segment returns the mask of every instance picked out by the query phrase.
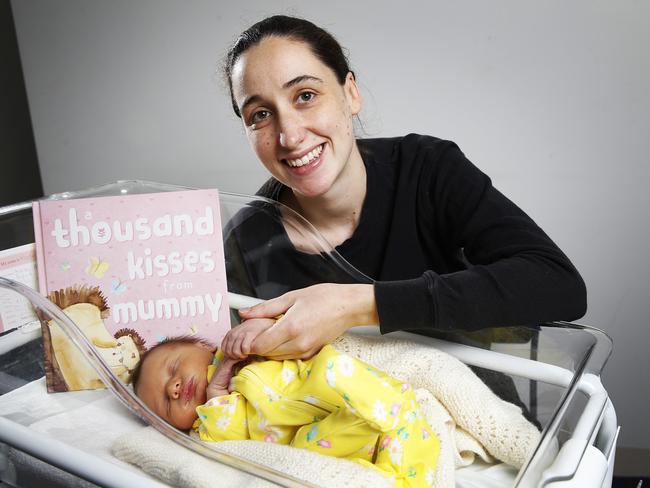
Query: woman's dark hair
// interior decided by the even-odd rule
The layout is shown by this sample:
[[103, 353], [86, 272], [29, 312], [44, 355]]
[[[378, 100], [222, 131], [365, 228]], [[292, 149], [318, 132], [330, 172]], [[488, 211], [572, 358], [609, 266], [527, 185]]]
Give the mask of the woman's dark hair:
[[304, 19], [281, 15], [276, 15], [264, 19], [256, 23], [242, 33], [227, 53], [224, 70], [227, 80], [234, 112], [239, 118], [241, 115], [234, 99], [232, 87], [232, 69], [238, 58], [251, 47], [255, 46], [265, 38], [275, 36], [303, 42], [309, 45], [314, 55], [334, 72], [339, 83], [343, 86], [348, 73], [351, 72], [347, 58], [337, 40], [327, 31]]

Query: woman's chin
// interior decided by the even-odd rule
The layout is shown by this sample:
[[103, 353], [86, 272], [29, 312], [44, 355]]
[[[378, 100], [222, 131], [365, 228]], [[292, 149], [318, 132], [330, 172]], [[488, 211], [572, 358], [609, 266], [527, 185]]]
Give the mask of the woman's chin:
[[332, 185], [326, 184], [314, 184], [312, 185], [298, 185], [292, 188], [295, 194], [301, 197], [306, 198], [313, 199], [318, 198], [323, 196], [327, 193], [331, 186]]
[[317, 198], [325, 196], [332, 188], [334, 179], [331, 175], [322, 170], [319, 174], [315, 174], [309, 178], [293, 179], [292, 184], [293, 184], [292, 188], [295, 194], [299, 195], [306, 198]]

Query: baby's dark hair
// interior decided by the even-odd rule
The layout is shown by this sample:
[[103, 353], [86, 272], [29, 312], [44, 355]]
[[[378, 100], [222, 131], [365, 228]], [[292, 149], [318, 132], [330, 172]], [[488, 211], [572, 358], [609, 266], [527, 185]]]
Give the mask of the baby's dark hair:
[[142, 355], [140, 360], [136, 367], [131, 374], [131, 381], [134, 391], [137, 396], [137, 389], [140, 377], [142, 366], [150, 353], [161, 346], [179, 344], [195, 344], [204, 346], [209, 349], [215, 350], [216, 346], [204, 338], [184, 335], [175, 337], [166, 338], [150, 348]]

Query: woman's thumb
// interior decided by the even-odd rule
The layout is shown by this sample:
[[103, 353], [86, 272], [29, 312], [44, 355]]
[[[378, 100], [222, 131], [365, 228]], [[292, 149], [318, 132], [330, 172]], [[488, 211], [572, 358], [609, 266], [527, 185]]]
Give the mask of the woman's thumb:
[[289, 305], [283, 296], [266, 301], [249, 308], [239, 309], [240, 316], [247, 319], [258, 318], [274, 318], [286, 312]]

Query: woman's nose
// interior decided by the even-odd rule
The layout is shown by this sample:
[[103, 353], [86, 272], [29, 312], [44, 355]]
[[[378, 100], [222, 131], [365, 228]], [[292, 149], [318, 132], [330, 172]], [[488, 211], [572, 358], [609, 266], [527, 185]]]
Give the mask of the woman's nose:
[[167, 389], [167, 394], [170, 398], [175, 399], [179, 399], [180, 395], [181, 384], [180, 379], [173, 378], [168, 381], [166, 389]]
[[283, 147], [289, 149], [298, 148], [303, 141], [305, 136], [305, 130], [299, 117], [287, 114], [282, 116], [280, 123], [279, 144]]

